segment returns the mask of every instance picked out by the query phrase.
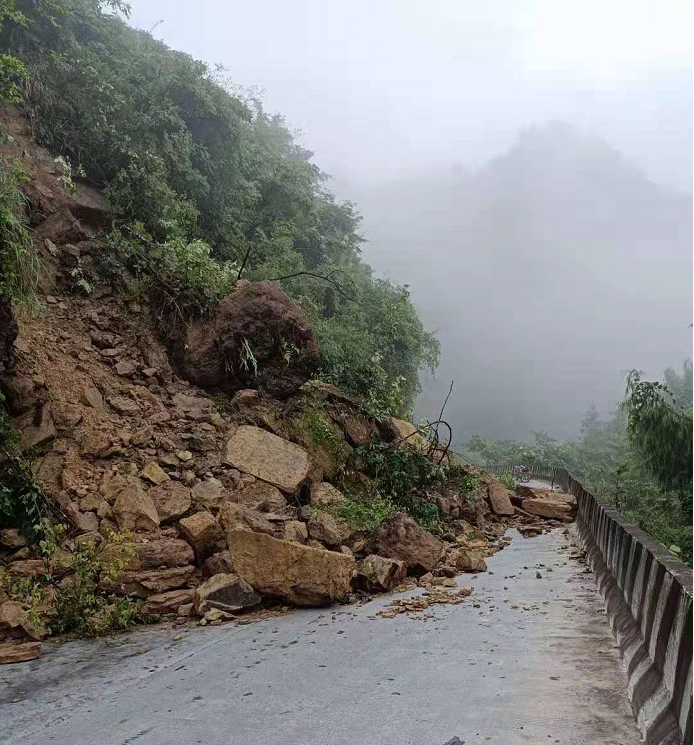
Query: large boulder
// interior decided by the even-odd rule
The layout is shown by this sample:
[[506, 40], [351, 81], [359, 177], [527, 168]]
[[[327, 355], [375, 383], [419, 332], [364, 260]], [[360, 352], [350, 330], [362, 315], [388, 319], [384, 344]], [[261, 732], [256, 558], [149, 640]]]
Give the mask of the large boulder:
[[447, 563], [459, 571], [474, 573], [487, 571], [487, 567], [481, 551], [467, 548], [456, 548], [449, 553], [447, 559]]
[[407, 566], [405, 562], [372, 554], [366, 557], [359, 565], [355, 581], [357, 587], [368, 592], [380, 592], [387, 591], [401, 582], [407, 574]]
[[297, 605], [306, 606], [327, 604], [348, 594], [355, 560], [344, 554], [305, 546], [295, 542], [276, 539], [267, 535], [246, 530], [233, 529], [226, 534], [235, 572], [261, 594], [276, 597]]
[[194, 604], [195, 610], [198, 615], [204, 615], [209, 609], [214, 608], [231, 613], [259, 604], [262, 599], [246, 581], [231, 573], [229, 574], [217, 574], [211, 577], [196, 589]]
[[559, 500], [535, 498], [536, 499], [525, 499], [522, 503], [522, 510], [536, 516], [549, 519], [570, 520], [572, 516], [573, 510], [571, 505]]
[[419, 574], [433, 570], [444, 554], [444, 546], [442, 542], [430, 533], [422, 528], [410, 517], [402, 513], [397, 513], [383, 521], [373, 534], [371, 540], [371, 552], [381, 556], [404, 561], [412, 573]]
[[276, 282], [264, 281], [240, 287], [221, 301], [214, 316], [187, 328], [183, 344], [177, 343], [175, 351], [185, 377], [200, 387], [219, 389], [227, 392], [253, 388], [266, 392], [276, 398], [287, 397], [299, 389], [316, 371], [319, 361], [319, 349], [305, 311], [290, 299]]
[[310, 469], [309, 457], [307, 451], [295, 444], [256, 427], [244, 425], [239, 427], [232, 437], [227, 442], [224, 460], [226, 464], [252, 475], [279, 488], [288, 493], [294, 494], [307, 477]]
[[499, 516], [513, 516], [514, 512], [514, 508], [510, 496], [509, 490], [501, 484], [497, 482], [492, 482], [488, 487], [488, 496], [491, 508], [494, 513]]

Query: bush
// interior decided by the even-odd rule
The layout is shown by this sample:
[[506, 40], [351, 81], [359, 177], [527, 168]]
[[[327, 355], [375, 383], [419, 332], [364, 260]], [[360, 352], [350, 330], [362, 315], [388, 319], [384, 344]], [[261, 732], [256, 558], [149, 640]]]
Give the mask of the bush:
[[[41, 528], [40, 550], [45, 562], [44, 576], [12, 579], [7, 572], [0, 572], [0, 590], [4, 590], [12, 598], [26, 604], [32, 625], [43, 625], [44, 617], [48, 618], [50, 632], [58, 634], [70, 633], [86, 637], [98, 636], [128, 628], [140, 619], [139, 602], [129, 597], [121, 597], [103, 592], [100, 587], [101, 582], [113, 582], [134, 556], [135, 550], [125, 533], [110, 533], [100, 544], [92, 540], [81, 541], [70, 552], [61, 547], [66, 535], [66, 528], [63, 524], [53, 525], [44, 518]], [[52, 607], [49, 614], [40, 612]]]
[[516, 481], [510, 473], [506, 472], [497, 476], [496, 479], [507, 488], [515, 491], [517, 485]]
[[7, 298], [11, 301], [21, 303], [31, 308], [38, 307], [36, 290], [40, 274], [41, 266], [33, 246], [25, 220], [26, 201], [19, 188], [28, 178], [25, 172], [12, 164], [5, 158], [0, 156], [0, 296]]
[[367, 471], [372, 475], [374, 494], [393, 505], [396, 510], [406, 512], [422, 526], [427, 527], [437, 522], [440, 516], [437, 506], [426, 497], [426, 488], [443, 482], [449, 473], [445, 467], [436, 465], [425, 455], [407, 447], [394, 448], [385, 443], [373, 442], [368, 445], [356, 449], [355, 454], [363, 463]]

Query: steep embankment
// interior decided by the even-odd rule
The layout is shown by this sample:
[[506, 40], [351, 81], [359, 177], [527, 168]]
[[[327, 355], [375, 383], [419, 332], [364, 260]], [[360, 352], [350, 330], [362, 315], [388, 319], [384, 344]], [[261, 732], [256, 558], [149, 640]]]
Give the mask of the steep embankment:
[[[14, 448], [6, 444], [0, 557], [0, 663], [33, 659], [47, 633], [100, 634], [168, 616], [180, 623], [220, 623], [242, 613], [277, 611], [287, 604], [312, 605], [347, 600], [399, 586], [408, 574], [433, 587], [461, 571], [484, 571], [484, 557], [504, 546], [506, 526], [519, 521], [531, 535], [571, 517], [571, 507], [557, 502], [548, 510], [538, 498], [536, 517], [499, 483], [424, 440], [411, 424], [395, 419], [375, 419], [350, 396], [311, 378], [318, 350], [307, 315], [274, 284], [240, 281], [203, 324], [175, 324], [158, 312], [125, 269], [107, 284], [97, 266], [108, 259], [109, 247], [99, 233], [110, 217], [100, 192], [80, 184], [70, 189], [50, 155], [32, 143], [24, 121], [13, 116], [4, 122], [14, 134], [2, 154], [16, 158], [28, 176], [25, 192], [35, 245], [45, 265], [39, 288], [43, 311], [17, 313], [18, 333], [0, 383], [18, 439]], [[460, 602], [460, 595], [435, 596], [431, 602]]]

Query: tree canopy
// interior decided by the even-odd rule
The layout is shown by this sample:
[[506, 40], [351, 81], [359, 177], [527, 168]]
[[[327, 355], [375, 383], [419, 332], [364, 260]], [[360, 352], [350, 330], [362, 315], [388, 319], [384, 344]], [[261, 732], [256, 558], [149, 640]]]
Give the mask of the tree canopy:
[[[197, 285], [187, 292], [190, 312], [206, 313], [240, 273], [248, 279], [273, 279], [293, 275], [281, 284], [309, 313], [323, 349], [323, 376], [365, 398], [376, 413], [408, 414], [419, 389], [417, 370], [438, 365], [438, 342], [423, 327], [406, 289], [375, 278], [361, 255], [360, 215], [351, 202], [338, 202], [325, 186], [327, 178], [312, 161], [312, 153], [301, 146], [281, 116], [267, 113], [258, 95], [231, 85], [221, 68], [213, 68], [127, 25], [128, 5], [120, 0], [0, 0], [0, 44], [6, 53], [0, 60], [0, 93], [20, 105], [29, 116], [37, 142], [65, 157], [72, 169], [106, 192], [113, 206], [115, 232], [110, 242], [121, 249], [118, 255], [142, 268], [148, 264], [142, 257], [155, 256], [168, 268], [196, 266]], [[302, 272], [332, 278], [330, 284]]]

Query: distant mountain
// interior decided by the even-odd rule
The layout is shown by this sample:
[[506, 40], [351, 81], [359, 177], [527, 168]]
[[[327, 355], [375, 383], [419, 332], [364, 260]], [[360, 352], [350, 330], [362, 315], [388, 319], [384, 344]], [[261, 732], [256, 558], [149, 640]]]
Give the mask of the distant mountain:
[[449, 404], [448, 415], [464, 433], [480, 432], [498, 437], [522, 437], [541, 427], [566, 437], [577, 430], [581, 415], [591, 400], [604, 409], [613, 405], [623, 386], [621, 372], [634, 366], [655, 375], [690, 354], [692, 200], [653, 183], [606, 143], [566, 123], [552, 123], [522, 131], [513, 147], [475, 174], [455, 167], [446, 172], [420, 174], [356, 193], [368, 239], [367, 259], [395, 280], [409, 283], [426, 324], [438, 328], [443, 350], [441, 367], [434, 381], [426, 379], [419, 413], [433, 416], [452, 378], [456, 380], [456, 393]]

